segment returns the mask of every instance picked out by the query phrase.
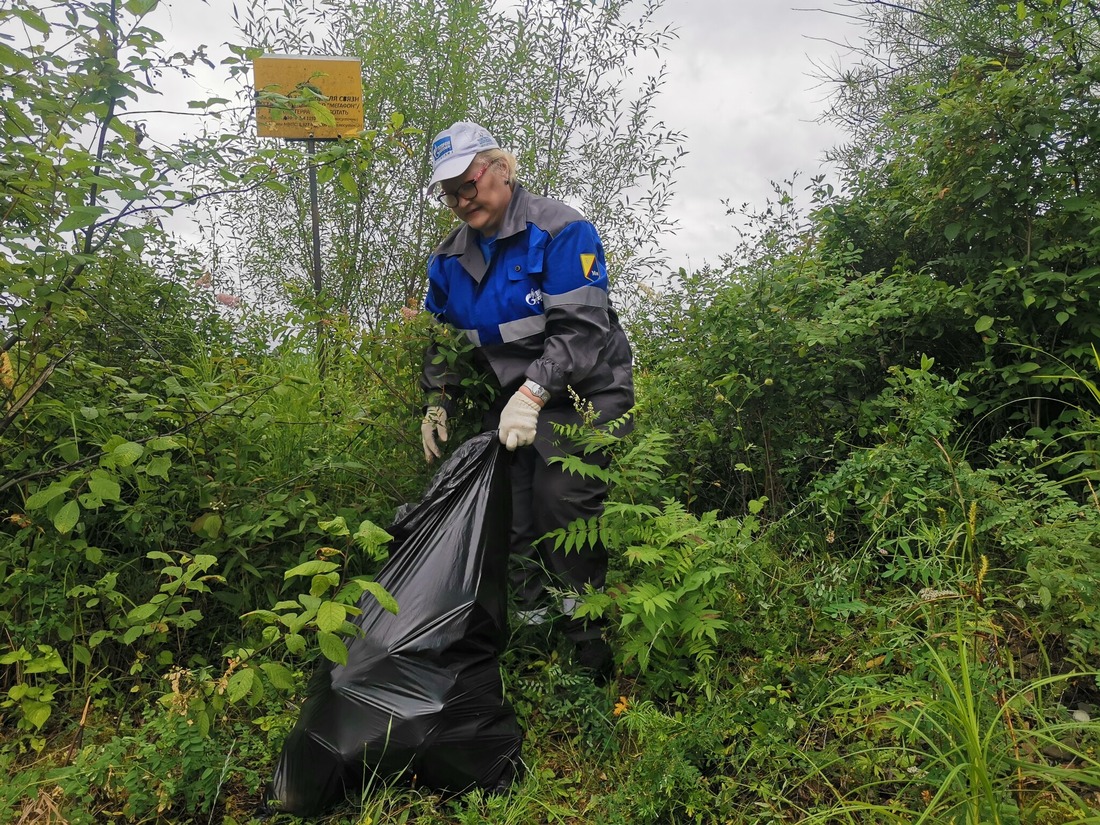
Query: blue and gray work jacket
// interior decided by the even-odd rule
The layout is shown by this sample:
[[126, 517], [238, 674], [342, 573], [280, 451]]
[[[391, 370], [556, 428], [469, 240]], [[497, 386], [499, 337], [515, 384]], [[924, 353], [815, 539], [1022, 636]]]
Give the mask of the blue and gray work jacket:
[[[428, 265], [429, 285], [424, 307], [437, 318], [462, 332], [475, 348], [475, 359], [483, 371], [494, 378], [501, 391], [495, 405], [486, 416], [485, 427], [495, 429], [501, 408], [527, 378], [537, 382], [552, 395], [540, 416], [536, 446], [545, 458], [571, 448], [553, 432], [552, 423], [579, 423], [581, 418], [568, 387], [598, 412], [597, 424], [619, 418], [632, 408], [634, 400], [630, 345], [610, 304], [604, 249], [595, 227], [576, 210], [559, 201], [530, 194], [517, 184], [496, 238], [487, 240], [464, 223], [451, 233], [434, 252]], [[437, 349], [430, 345], [425, 355], [421, 384], [429, 403], [447, 407], [459, 390], [445, 362], [435, 364]]]

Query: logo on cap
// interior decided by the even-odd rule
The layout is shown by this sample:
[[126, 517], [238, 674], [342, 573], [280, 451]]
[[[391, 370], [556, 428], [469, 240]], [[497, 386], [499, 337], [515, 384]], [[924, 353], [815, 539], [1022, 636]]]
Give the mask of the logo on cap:
[[450, 136], [445, 136], [440, 138], [433, 143], [433, 159], [437, 162], [443, 157], [453, 152], [452, 140]]

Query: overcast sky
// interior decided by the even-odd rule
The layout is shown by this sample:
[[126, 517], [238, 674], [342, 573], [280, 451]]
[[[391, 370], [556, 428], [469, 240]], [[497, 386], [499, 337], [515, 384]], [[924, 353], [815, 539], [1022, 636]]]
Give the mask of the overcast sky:
[[[679, 36], [665, 57], [669, 73], [659, 106], [665, 125], [685, 132], [688, 153], [679, 174], [673, 211], [681, 230], [663, 243], [673, 267], [696, 268], [734, 250], [738, 237], [722, 202], [762, 206], [772, 193], [770, 181], [784, 179], [799, 171], [802, 184], [821, 171], [824, 152], [843, 138], [837, 130], [816, 122], [825, 105], [826, 89], [812, 75], [814, 62], [830, 65], [843, 50], [836, 44], [859, 34], [848, 20], [825, 10], [844, 11], [843, 0], [666, 0], [659, 19], [676, 27]], [[216, 59], [224, 55], [224, 41], [234, 35], [229, 15], [233, 0], [212, 0], [204, 7], [196, 0], [164, 0], [149, 23], [165, 34], [170, 48], [183, 48], [205, 42]], [[193, 82], [180, 93], [196, 99], [206, 92]]]
[[816, 121], [825, 107], [826, 88], [812, 76], [814, 63], [832, 65], [844, 51], [836, 44], [856, 37], [859, 31], [844, 17], [821, 10], [841, 11], [844, 7], [831, 0], [804, 0], [795, 6], [788, 0], [667, 0], [661, 18], [676, 25], [680, 36], [667, 56], [668, 78], [661, 109], [667, 124], [686, 132], [688, 154], [678, 179], [676, 212], [682, 228], [666, 246], [673, 266], [701, 265], [733, 250], [738, 238], [721, 202], [762, 206], [772, 194], [771, 180], [782, 181], [799, 171], [802, 184], [822, 171], [823, 152], [842, 141], [842, 133]]

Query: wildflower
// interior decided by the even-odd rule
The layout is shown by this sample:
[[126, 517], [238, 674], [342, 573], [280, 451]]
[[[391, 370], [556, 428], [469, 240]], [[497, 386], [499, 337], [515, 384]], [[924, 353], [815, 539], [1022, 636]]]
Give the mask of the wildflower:
[[211, 273], [207, 271], [202, 274], [203, 275], [194, 281], [194, 286], [200, 288], [210, 286], [212, 283], [212, 277]]
[[218, 302], [230, 308], [235, 308], [239, 306], [242, 300], [239, 297], [226, 293], [218, 293], [215, 297]]
[[629, 702], [627, 696], [620, 696], [617, 703], [615, 704], [612, 715], [619, 716], [628, 709]]
[[413, 320], [421, 311], [421, 305], [420, 301], [416, 295], [408, 295], [404, 305], [399, 310], [402, 322], [408, 322]]

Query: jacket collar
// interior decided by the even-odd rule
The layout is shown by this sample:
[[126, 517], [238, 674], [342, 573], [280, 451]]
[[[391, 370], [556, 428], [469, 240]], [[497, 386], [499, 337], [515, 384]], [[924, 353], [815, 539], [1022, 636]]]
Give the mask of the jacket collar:
[[[461, 265], [475, 281], [480, 282], [488, 269], [479, 244], [479, 233], [464, 224], [442, 242], [435, 253], [440, 256], [458, 256]], [[515, 186], [499, 231], [496, 236], [498, 240], [516, 235], [527, 229], [528, 207], [532, 196], [517, 182]]]

